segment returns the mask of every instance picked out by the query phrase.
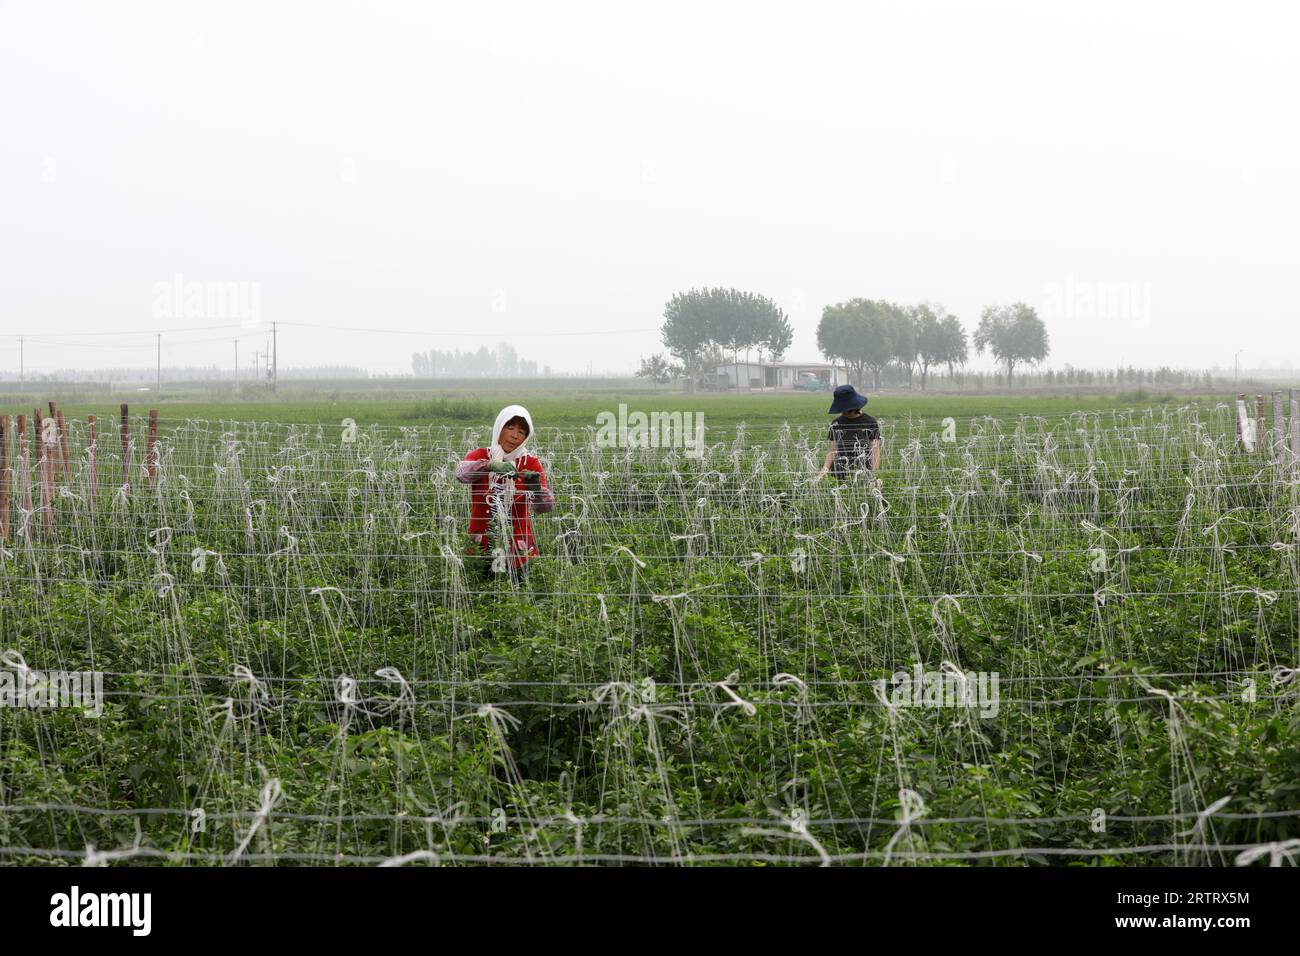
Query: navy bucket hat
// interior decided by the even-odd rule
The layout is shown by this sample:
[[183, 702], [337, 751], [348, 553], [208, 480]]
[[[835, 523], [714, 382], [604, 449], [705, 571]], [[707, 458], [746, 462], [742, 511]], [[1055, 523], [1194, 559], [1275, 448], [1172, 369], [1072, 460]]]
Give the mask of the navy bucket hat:
[[850, 410], [860, 409], [868, 403], [868, 398], [858, 393], [852, 385], [845, 384], [836, 387], [833, 392], [833, 399], [828, 414], [835, 414]]

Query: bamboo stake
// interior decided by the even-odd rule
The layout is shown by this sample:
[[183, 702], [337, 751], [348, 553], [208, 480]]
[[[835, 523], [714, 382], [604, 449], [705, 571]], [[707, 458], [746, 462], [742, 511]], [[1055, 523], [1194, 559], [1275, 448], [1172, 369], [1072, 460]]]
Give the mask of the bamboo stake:
[[57, 422], [61, 446], [60, 455], [63, 466], [63, 472], [65, 481], [71, 482], [71, 470], [68, 439], [64, 414], [61, 409], [57, 414]]
[[38, 406], [35, 410], [36, 440], [39, 448], [38, 471], [41, 490], [41, 506], [42, 528], [46, 535], [53, 534], [53, 488], [51, 450], [57, 444], [51, 440], [50, 430], [58, 424], [53, 420], [44, 420]]
[[88, 500], [93, 501], [97, 495], [97, 428], [95, 415], [87, 415], [88, 431], [88, 478], [87, 482]]
[[1257, 449], [1262, 453], [1266, 453], [1267, 446], [1265, 420], [1265, 397], [1261, 394], [1256, 394], [1255, 415], [1256, 423], [1255, 432]]
[[120, 429], [121, 443], [121, 465], [122, 487], [124, 491], [129, 491], [130, 479], [129, 424], [128, 403], [122, 403], [120, 407], [121, 425]]
[[1300, 467], [1300, 393], [1295, 389], [1290, 389], [1290, 445], [1293, 468]]
[[10, 419], [8, 415], [0, 415], [0, 543], [7, 541], [9, 526], [9, 474]]
[[21, 508], [24, 515], [23, 528], [25, 536], [29, 542], [31, 537], [30, 517], [32, 513], [32, 507], [29, 458], [30, 454], [27, 439], [27, 416], [21, 414], [16, 417], [19, 443], [19, 460], [20, 464], [19, 479], [21, 490]]
[[147, 443], [147, 462], [149, 485], [154, 488], [157, 478], [157, 443], [158, 409], [149, 409], [149, 425]]
[[1285, 461], [1285, 417], [1281, 390], [1276, 390], [1272, 393], [1273, 409], [1272, 444], [1274, 457], [1280, 462]]
[[[57, 428], [58, 422], [56, 404], [53, 400], [48, 402], [50, 426], [43, 426], [40, 430], [42, 442], [44, 442], [45, 436], [44, 427]], [[56, 441], [49, 453], [51, 460], [51, 468], [56, 478], [61, 469], [58, 462], [58, 452], [57, 435]]]

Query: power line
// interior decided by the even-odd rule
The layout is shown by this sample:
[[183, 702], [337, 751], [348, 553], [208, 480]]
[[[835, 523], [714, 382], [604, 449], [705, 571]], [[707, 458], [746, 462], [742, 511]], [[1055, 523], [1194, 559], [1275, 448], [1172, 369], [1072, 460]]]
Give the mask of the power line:
[[[304, 322], [284, 322], [283, 324], [319, 330], [418, 336], [506, 337], [588, 336], [654, 333], [660, 331], [657, 327], [553, 331], [515, 331], [499, 333], [487, 333], [482, 330], [451, 331], [372, 328], [328, 325]], [[54, 338], [83, 337], [169, 335], [208, 331], [220, 331], [245, 327], [241, 325], [229, 324], [223, 325], [196, 327], [183, 329], [174, 327], [159, 329], [60, 332], [54, 331], [46, 332], [45, 336]], [[277, 322], [273, 322], [272, 334], [275, 335]]]
[[[91, 342], [61, 342], [27, 336], [25, 340], [38, 344], [62, 348], [73, 348], [130, 351], [139, 351], [142, 345], [119, 345]], [[171, 340], [174, 346], [185, 346], [230, 341], [230, 336], [216, 336], [197, 339], [191, 339]], [[236, 337], [241, 339], [251, 337], [261, 333], [256, 330], [251, 330], [246, 334]]]
[[[243, 325], [220, 325], [188, 328], [178, 328], [174, 327], [158, 329], [132, 330], [125, 330], [62, 332], [50, 332], [44, 333], [51, 336], [66, 337], [92, 336], [97, 337], [119, 335], [146, 335], [167, 334], [219, 330], [241, 327]], [[18, 336], [21, 342], [22, 336]]]
[[526, 337], [573, 336], [629, 334], [639, 334], [661, 331], [657, 328], [629, 328], [597, 330], [550, 331], [488, 333], [481, 330], [459, 331], [401, 330], [397, 329], [369, 328], [336, 326], [297, 322], [283, 322], [287, 325], [298, 326], [322, 330], [404, 335], [413, 336], [457, 336], [485, 338], [490, 337], [509, 338]]

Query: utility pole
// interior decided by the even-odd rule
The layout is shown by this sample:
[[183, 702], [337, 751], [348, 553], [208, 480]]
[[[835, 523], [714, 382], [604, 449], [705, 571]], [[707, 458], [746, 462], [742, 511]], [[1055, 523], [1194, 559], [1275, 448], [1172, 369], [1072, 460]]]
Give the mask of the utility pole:
[[236, 393], [238, 390], [238, 339], [234, 339], [235, 353], [235, 359], [234, 378], [235, 382], [234, 386]]
[[157, 363], [156, 392], [161, 394], [161, 333], [157, 333]]
[[24, 337], [20, 336], [20, 382], [25, 382], [25, 364]]
[[276, 392], [276, 387], [278, 383], [278, 352], [277, 323], [273, 321], [272, 340], [272, 392]]

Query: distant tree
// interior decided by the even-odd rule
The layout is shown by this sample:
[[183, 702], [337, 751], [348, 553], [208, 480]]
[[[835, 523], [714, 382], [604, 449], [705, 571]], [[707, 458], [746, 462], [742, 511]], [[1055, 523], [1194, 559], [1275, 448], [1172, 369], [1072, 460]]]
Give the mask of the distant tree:
[[672, 355], [684, 361], [690, 356], [700, 352], [710, 343], [712, 332], [710, 319], [712, 310], [712, 301], [704, 294], [691, 289], [691, 293], [676, 293], [665, 307], [661, 336], [663, 343]]
[[754, 293], [716, 287], [675, 294], [665, 307], [661, 337], [670, 353], [689, 370], [697, 365], [708, 348], [714, 346], [728, 350], [738, 368], [738, 352], [760, 347], [775, 353], [784, 351], [792, 341], [793, 331], [783, 311], [768, 298]]
[[706, 344], [696, 351], [680, 355], [674, 355], [678, 360], [681, 375], [686, 379], [688, 391], [695, 391], [701, 379], [707, 377], [711, 378], [718, 367], [725, 364], [727, 357], [720, 348], [711, 344]]
[[760, 375], [762, 375], [763, 354], [767, 352], [770, 363], [780, 362], [793, 341], [793, 330], [785, 314], [775, 307], [766, 311], [766, 316], [759, 321], [759, 337], [756, 343], [760, 369]]
[[681, 368], [667, 361], [661, 352], [648, 358], [642, 358], [639, 370], [635, 373], [638, 377], [649, 378], [657, 389], [657, 384], [665, 384], [680, 374]]
[[886, 303], [884, 311], [893, 331], [893, 358], [906, 375], [909, 390], [912, 386], [914, 372], [919, 361], [918, 344], [918, 319], [913, 307], [903, 307]]
[[921, 374], [921, 389], [928, 387], [928, 376], [930, 369], [936, 366], [946, 364], [951, 377], [954, 365], [966, 363], [967, 357], [967, 347], [965, 333], [956, 317], [947, 313], [942, 305], [924, 302], [911, 309], [916, 330], [917, 365]]
[[826, 306], [819, 324], [817, 340], [819, 349], [828, 359], [842, 361], [858, 385], [865, 385], [866, 371], [872, 371], [873, 387], [879, 387], [881, 371], [895, 359], [896, 307], [887, 302], [855, 298], [842, 303]]
[[965, 366], [968, 359], [968, 346], [966, 333], [956, 316], [949, 314], [940, 321], [941, 340], [940, 357], [936, 360], [946, 365], [950, 378], [954, 373], [954, 366]]
[[997, 361], [1005, 365], [1008, 385], [1011, 381], [1016, 364], [1037, 363], [1046, 359], [1050, 349], [1046, 328], [1034, 309], [1023, 303], [1017, 303], [1004, 307], [990, 306], [985, 308], [974, 336], [976, 351], [981, 354], [987, 349]]
[[523, 359], [512, 345], [501, 341], [494, 350], [484, 346], [474, 351], [463, 352], [458, 349], [444, 351], [433, 349], [423, 353], [417, 352], [412, 354], [412, 367], [415, 377], [482, 377], [487, 376], [516, 377], [537, 375], [537, 363]]
[[785, 352], [794, 340], [794, 330], [790, 324], [784, 312], [776, 311], [768, 318], [767, 325], [763, 330], [763, 336], [758, 343], [759, 347], [767, 350], [768, 357], [774, 362], [778, 362], [785, 357]]
[[861, 386], [865, 384], [867, 362], [873, 346], [866, 341], [867, 323], [864, 305], [866, 300], [854, 299], [846, 302], [825, 306], [817, 331], [818, 348], [827, 360], [842, 362], [851, 381]]
[[517, 351], [508, 342], [500, 342], [497, 347], [496, 358], [497, 374], [506, 377], [517, 377], [519, 373], [519, 357]]
[[925, 390], [928, 380], [929, 368], [941, 361], [939, 357], [942, 346], [942, 329], [939, 317], [942, 306], [936, 307], [924, 302], [911, 308], [915, 327], [917, 362], [921, 377], [921, 388]]
[[865, 375], [866, 353], [862, 346], [861, 339], [866, 332], [866, 321], [858, 310], [857, 304], [862, 299], [853, 299], [823, 308], [822, 319], [816, 327], [816, 347], [829, 362], [842, 362], [849, 377], [860, 385]]
[[873, 388], [879, 388], [883, 372], [891, 362], [898, 361], [899, 354], [906, 354], [913, 347], [906, 342], [898, 341], [911, 333], [904, 321], [901, 307], [884, 300], [865, 300], [865, 336], [872, 345], [867, 354], [866, 367], [872, 372]]
[[708, 341], [730, 352], [738, 371], [738, 351], [753, 347], [757, 343], [758, 330], [740, 306], [737, 290], [709, 289], [704, 321], [708, 330]]

